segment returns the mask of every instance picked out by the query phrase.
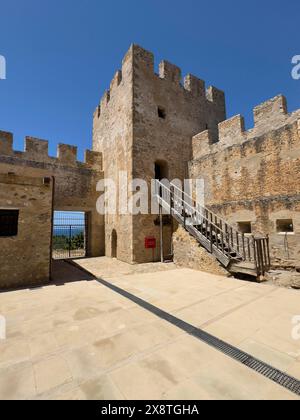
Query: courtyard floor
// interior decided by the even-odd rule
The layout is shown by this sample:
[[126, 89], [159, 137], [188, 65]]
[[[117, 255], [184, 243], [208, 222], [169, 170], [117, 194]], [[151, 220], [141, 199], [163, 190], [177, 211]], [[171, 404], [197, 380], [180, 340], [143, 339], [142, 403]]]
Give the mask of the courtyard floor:
[[[238, 399], [298, 399], [295, 395], [189, 335], [179, 328], [158, 317], [132, 301], [100, 283], [91, 276], [68, 263], [56, 262], [54, 271], [55, 279], [53, 284], [42, 288], [0, 293], [0, 314], [5, 316], [7, 324], [7, 339], [0, 341], [0, 399]], [[300, 313], [300, 292], [262, 284], [250, 283], [186, 269], [178, 269], [172, 264], [148, 264], [140, 266], [132, 266], [105, 258], [76, 261], [97, 276], [146, 302], [214, 335], [300, 380], [300, 342], [292, 338], [292, 318]]]

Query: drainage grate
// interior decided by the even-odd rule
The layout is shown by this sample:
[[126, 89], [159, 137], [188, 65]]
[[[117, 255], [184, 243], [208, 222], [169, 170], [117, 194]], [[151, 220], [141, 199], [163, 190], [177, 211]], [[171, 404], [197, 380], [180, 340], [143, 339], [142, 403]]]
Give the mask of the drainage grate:
[[300, 396], [300, 381], [261, 361], [231, 345], [197, 328], [195, 328], [190, 334], [197, 338], [226, 355], [239, 362], [258, 373], [264, 376], [270, 380], [278, 384], [299, 396]]
[[300, 381], [259, 360], [233, 346], [186, 322], [170, 314], [126, 291], [102, 279], [96, 279], [100, 284], [127, 298], [138, 305], [162, 319], [172, 324], [194, 337], [242, 364], [295, 394], [300, 396]]

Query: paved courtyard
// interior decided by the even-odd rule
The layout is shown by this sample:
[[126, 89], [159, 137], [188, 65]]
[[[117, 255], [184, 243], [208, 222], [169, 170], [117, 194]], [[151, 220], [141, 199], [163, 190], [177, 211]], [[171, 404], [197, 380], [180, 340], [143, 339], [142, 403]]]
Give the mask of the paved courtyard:
[[[99, 283], [89, 275], [66, 263], [55, 263], [55, 284], [32, 290], [20, 290], [0, 294], [0, 313], [7, 318], [7, 339], [0, 341], [0, 399], [298, 399], [295, 395], [206, 345], [175, 326], [149, 312], [132, 301]], [[157, 307], [232, 344], [300, 380], [300, 341], [292, 340], [292, 318], [300, 313], [300, 292], [272, 286], [245, 282], [186, 269], [177, 269], [173, 264], [133, 266], [102, 258], [78, 261], [81, 265], [107, 281]]]

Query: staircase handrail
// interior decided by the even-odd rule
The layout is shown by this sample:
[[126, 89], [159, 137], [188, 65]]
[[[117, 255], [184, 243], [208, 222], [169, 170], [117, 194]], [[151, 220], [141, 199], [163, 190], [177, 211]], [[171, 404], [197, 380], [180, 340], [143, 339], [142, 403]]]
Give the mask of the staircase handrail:
[[[202, 206], [193, 199], [190, 195], [183, 191], [173, 183], [169, 183], [170, 187], [169, 189], [163, 182], [156, 180], [156, 187], [155, 187], [157, 198], [163, 200], [163, 197], [159, 193], [160, 188], [166, 190], [170, 195], [170, 199], [172, 194], [171, 187], [178, 191], [180, 194], [180, 198], [181, 204], [186, 211], [187, 206], [193, 211], [190, 213], [196, 213], [206, 224], [206, 226], [211, 226], [219, 234], [221, 234], [223, 239], [227, 245], [239, 255], [241, 256], [244, 261], [248, 260], [253, 261], [253, 252], [254, 236], [247, 236], [236, 229], [206, 207]], [[196, 206], [190, 204], [182, 197], [188, 197]], [[205, 215], [210, 214], [210, 219]], [[177, 211], [175, 205], [173, 210]], [[213, 220], [214, 218], [217, 223], [216, 224]], [[219, 225], [218, 221], [221, 222]]]

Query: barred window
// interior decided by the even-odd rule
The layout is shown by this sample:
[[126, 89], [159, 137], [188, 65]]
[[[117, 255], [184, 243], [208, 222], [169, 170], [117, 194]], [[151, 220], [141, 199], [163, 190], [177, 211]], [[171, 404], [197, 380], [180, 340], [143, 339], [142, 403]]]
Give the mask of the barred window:
[[18, 228], [19, 210], [0, 210], [0, 237], [8, 237], [17, 236], [18, 232]]

